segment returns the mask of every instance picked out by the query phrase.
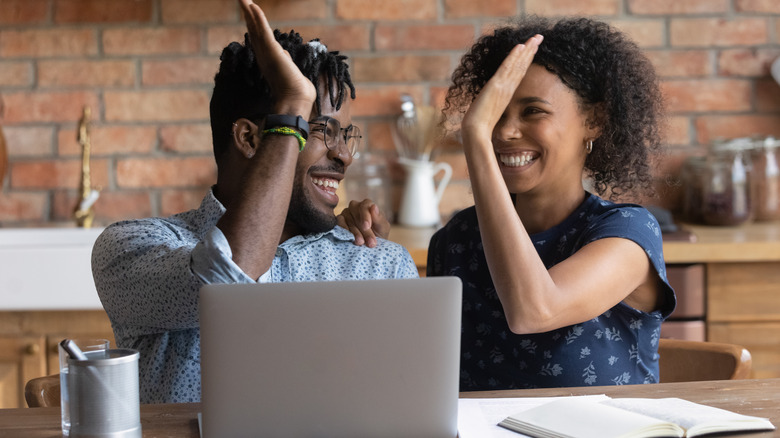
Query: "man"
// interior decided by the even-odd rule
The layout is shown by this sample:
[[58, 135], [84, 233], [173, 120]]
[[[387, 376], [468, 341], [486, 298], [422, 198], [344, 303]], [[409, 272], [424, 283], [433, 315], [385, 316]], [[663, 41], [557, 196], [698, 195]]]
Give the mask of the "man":
[[92, 267], [96, 288], [111, 321], [118, 346], [140, 350], [140, 397], [142, 403], [189, 402], [200, 401], [200, 351], [198, 313], [198, 291], [203, 284], [397, 278], [417, 277], [416, 267], [404, 247], [381, 239], [365, 238], [377, 243], [373, 248], [353, 244], [355, 236], [338, 226], [333, 210], [339, 201], [335, 192], [353, 158], [361, 134], [351, 123], [350, 106], [355, 93], [343, 55], [329, 51], [319, 40], [304, 44], [297, 33], [272, 32], [262, 11], [249, 0], [241, 0], [249, 32], [245, 44], [232, 43], [223, 51], [211, 102], [211, 118], [214, 152], [218, 170], [217, 182], [198, 209], [165, 218], [153, 218], [115, 223], [100, 235], [93, 250]]

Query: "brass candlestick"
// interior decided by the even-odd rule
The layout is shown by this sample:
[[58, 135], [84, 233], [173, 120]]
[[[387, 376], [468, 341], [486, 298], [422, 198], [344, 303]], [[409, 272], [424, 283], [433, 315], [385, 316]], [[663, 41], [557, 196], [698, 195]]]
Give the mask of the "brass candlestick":
[[74, 217], [78, 226], [85, 228], [91, 228], [94, 217], [94, 211], [93, 207], [99, 195], [99, 191], [91, 188], [90, 162], [91, 146], [89, 133], [91, 110], [86, 105], [83, 110], [83, 114], [79, 122], [77, 141], [81, 145], [82, 153], [81, 180], [81, 189], [80, 200], [74, 213]]

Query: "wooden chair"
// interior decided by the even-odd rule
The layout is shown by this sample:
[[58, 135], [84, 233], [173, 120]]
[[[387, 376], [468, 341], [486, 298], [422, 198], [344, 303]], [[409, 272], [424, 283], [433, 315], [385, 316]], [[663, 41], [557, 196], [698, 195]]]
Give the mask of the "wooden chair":
[[52, 375], [35, 378], [28, 381], [25, 386], [25, 398], [29, 407], [60, 407], [60, 374]]
[[714, 380], [722, 380], [745, 379], [749, 376], [752, 365], [752, 359], [749, 351], [741, 346], [733, 344], [682, 340], [661, 338], [659, 344], [659, 353], [660, 383]]

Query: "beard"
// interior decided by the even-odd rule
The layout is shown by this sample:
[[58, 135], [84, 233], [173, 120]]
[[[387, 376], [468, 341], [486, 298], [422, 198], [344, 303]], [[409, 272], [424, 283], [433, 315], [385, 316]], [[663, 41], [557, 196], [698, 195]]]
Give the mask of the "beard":
[[303, 189], [303, 185], [297, 178], [293, 188], [292, 195], [287, 214], [287, 222], [295, 224], [304, 234], [314, 234], [332, 230], [337, 224], [337, 220], [333, 211], [324, 212], [316, 208], [309, 197]]

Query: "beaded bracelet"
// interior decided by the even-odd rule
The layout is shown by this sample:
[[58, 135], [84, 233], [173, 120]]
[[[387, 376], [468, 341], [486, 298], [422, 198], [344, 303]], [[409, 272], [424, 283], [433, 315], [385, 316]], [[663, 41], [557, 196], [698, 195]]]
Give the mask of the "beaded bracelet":
[[296, 137], [299, 143], [299, 152], [302, 152], [304, 148], [306, 143], [306, 139], [301, 135], [301, 133], [294, 129], [289, 127], [276, 127], [262, 131], [263, 134], [272, 134], [291, 135]]

